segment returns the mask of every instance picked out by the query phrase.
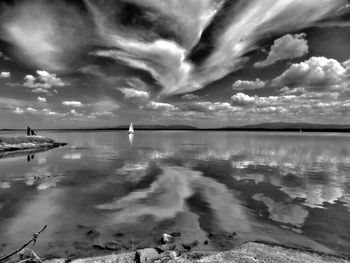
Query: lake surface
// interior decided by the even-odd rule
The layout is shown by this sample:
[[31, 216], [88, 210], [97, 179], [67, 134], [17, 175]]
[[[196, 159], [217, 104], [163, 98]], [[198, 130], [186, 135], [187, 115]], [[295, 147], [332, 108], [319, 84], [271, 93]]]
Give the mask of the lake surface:
[[19, 247], [44, 225], [49, 225], [39, 238], [35, 251], [42, 257], [86, 256], [111, 253], [91, 246], [113, 240], [120, 244], [120, 252], [154, 245], [162, 233], [181, 232], [180, 240], [191, 241], [197, 240], [201, 243], [197, 248], [201, 250], [225, 250], [249, 240], [259, 240], [283, 243], [287, 245], [305, 247], [350, 256], [350, 134], [294, 133], [216, 132], [186, 131], [136, 131], [132, 146], [126, 131], [108, 131], [104, 132], [46, 132], [41, 134], [70, 144], [65, 147], [28, 155], [0, 159], [0, 253], [6, 254]]

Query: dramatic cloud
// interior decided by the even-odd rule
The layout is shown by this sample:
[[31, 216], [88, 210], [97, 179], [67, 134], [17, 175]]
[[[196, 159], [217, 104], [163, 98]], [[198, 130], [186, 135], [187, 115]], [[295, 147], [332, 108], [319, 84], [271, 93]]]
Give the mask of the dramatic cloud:
[[265, 87], [265, 82], [258, 78], [254, 81], [238, 80], [233, 84], [233, 90], [242, 91], [247, 90], [251, 90], [260, 89]]
[[303, 28], [335, 11], [346, 3], [346, 1], [325, 1], [311, 0], [306, 2], [302, 0], [294, 0], [296, 1], [255, 0], [245, 4], [239, 14], [234, 16], [221, 35], [217, 37], [216, 48], [208, 58], [196, 76], [200, 76], [197, 87], [187, 88], [186, 89], [194, 90], [199, 88], [207, 83], [220, 78], [241, 67], [244, 60], [244, 55], [250, 51], [256, 49], [256, 43], [268, 34], [275, 34]]
[[162, 18], [162, 23], [164, 23], [168, 26], [168, 30], [174, 34], [184, 46], [188, 49], [192, 48], [199, 40], [203, 31], [209, 24], [217, 12], [223, 4], [225, 0], [193, 0], [185, 4], [180, 0], [169, 0], [165, 2], [161, 0], [128, 0], [128, 2], [134, 3], [146, 8], [157, 11], [153, 13], [149, 12], [144, 15], [149, 15], [150, 21], [153, 21], [151, 16]]
[[33, 64], [41, 68], [54, 71], [61, 70], [65, 70], [72, 60], [84, 47], [88, 41], [89, 32], [86, 30], [88, 22], [73, 5], [67, 5], [63, 2], [59, 1], [41, 1], [35, 0], [33, 1], [22, 1], [6, 9], [7, 12], [1, 15], [1, 26], [4, 32], [0, 37], [7, 41], [12, 43], [18, 50], [18, 56], [23, 62]]
[[10, 72], [1, 72], [0, 74], [0, 78], [9, 78], [11, 76]]
[[90, 53], [97, 56], [107, 57], [122, 61], [132, 67], [147, 71], [164, 87], [168, 89], [165, 93], [172, 93], [177, 86], [185, 83], [187, 84], [187, 78], [192, 66], [190, 63], [185, 61], [185, 57], [186, 51], [173, 41], [157, 40], [152, 43], [141, 42], [133, 39], [124, 39], [114, 33], [106, 36], [106, 41], [122, 50], [115, 49], [113, 50], [102, 50]]
[[37, 78], [32, 75], [26, 75], [24, 78], [25, 81], [23, 85], [24, 86], [32, 89], [32, 92], [37, 93], [50, 93], [51, 91], [50, 89], [53, 87], [61, 87], [69, 84], [62, 81], [56, 74], [52, 74], [46, 71], [38, 70], [36, 71], [37, 75]]
[[[298, 114], [307, 122], [343, 122], [348, 111], [350, 63], [346, 50], [346, 28], [340, 26], [334, 30], [314, 26], [348, 25], [348, 0], [240, 0], [236, 1], [218, 0], [192, 0], [185, 4], [183, 0], [93, 0], [84, 0], [80, 2], [31, 0], [33, 1], [5, 1], [0, 7], [0, 76], [2, 83], [0, 98], [12, 98], [11, 102], [0, 101], [0, 116], [3, 126], [12, 125], [15, 119], [24, 121], [30, 118], [32, 125], [38, 125], [45, 116], [62, 117], [62, 125], [76, 126], [75, 120], [87, 121], [86, 126], [105, 126], [114, 125], [117, 117], [120, 124], [129, 123], [131, 119], [137, 123], [152, 121], [164, 124], [181, 123], [203, 126], [225, 126], [225, 123], [239, 124], [265, 121], [298, 120]], [[257, 62], [257, 58], [268, 44], [270, 47], [264, 58]], [[305, 57], [311, 47], [312, 54], [325, 57]], [[278, 62], [280, 67], [266, 67]], [[12, 119], [17, 108], [18, 115]], [[207, 90], [194, 92], [203, 88]], [[298, 59], [296, 63], [290, 59]]]
[[303, 56], [308, 53], [308, 44], [305, 38], [306, 34], [302, 33], [293, 35], [289, 34], [283, 36], [283, 37], [276, 39], [271, 47], [270, 52], [267, 57], [265, 61], [255, 63], [254, 66], [258, 67], [262, 67], [271, 65], [278, 61], [288, 59], [298, 58]]
[[82, 107], [85, 105], [83, 104], [79, 101], [63, 101], [62, 104], [66, 106], [78, 107]]
[[[218, 33], [217, 40], [214, 44], [212, 53], [200, 66], [196, 65], [186, 58], [190, 53], [189, 47], [167, 39], [155, 39], [151, 41], [145, 41], [125, 32], [105, 18], [111, 12], [100, 6], [88, 1], [90, 11], [93, 13], [98, 31], [106, 46], [114, 48], [94, 51], [92, 55], [112, 58], [125, 63], [129, 66], [147, 71], [154, 77], [163, 88], [162, 94], [169, 95], [184, 93], [196, 90], [215, 80], [219, 79], [231, 72], [240, 68], [245, 60], [244, 55], [248, 52], [257, 48], [256, 43], [268, 34], [279, 34], [286, 31], [301, 29], [325, 17], [343, 5], [346, 1], [337, 2], [330, 0], [323, 1], [311, 0], [306, 2], [301, 0], [291, 1], [281, 1], [269, 0], [259, 1], [255, 0], [245, 4], [238, 5], [240, 15], [235, 15], [223, 25], [222, 31]], [[177, 10], [182, 10], [178, 1], [174, 1], [174, 9], [160, 8], [165, 6], [156, 1], [154, 5], [166, 15], [173, 12], [176, 18]], [[195, 21], [198, 17], [198, 11], [191, 13], [194, 9], [189, 8], [191, 17], [188, 21]], [[216, 7], [208, 14], [215, 14]], [[295, 37], [303, 41], [303, 35]], [[195, 6], [199, 1], [194, 1]], [[207, 22], [201, 24], [205, 26]], [[195, 34], [203, 31], [202, 29]], [[141, 1], [133, 1], [139, 3]]]

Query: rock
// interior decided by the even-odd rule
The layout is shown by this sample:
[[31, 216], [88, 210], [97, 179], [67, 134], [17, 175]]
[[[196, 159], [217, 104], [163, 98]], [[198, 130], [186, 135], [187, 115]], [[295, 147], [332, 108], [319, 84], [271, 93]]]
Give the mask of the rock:
[[175, 250], [176, 246], [175, 244], [166, 244], [159, 246], [155, 247], [155, 248], [159, 254], [167, 251], [171, 251]]
[[208, 245], [208, 240], [205, 240], [204, 243], [204, 245]]
[[190, 250], [195, 247], [199, 245], [199, 243], [196, 239], [196, 241], [189, 243], [182, 243], [183, 248], [187, 249], [185, 250]]
[[228, 238], [232, 239], [233, 238], [237, 236], [237, 233], [236, 232], [232, 232], [229, 236], [228, 234]]
[[134, 261], [137, 263], [145, 263], [155, 259], [159, 257], [158, 251], [152, 248], [147, 248], [145, 249], [144, 249], [136, 251], [135, 256], [135, 257]]
[[181, 234], [180, 232], [173, 232], [169, 234], [174, 237], [178, 237], [182, 235]]
[[109, 250], [118, 250], [122, 247], [116, 242], [114, 241], [110, 241], [106, 243], [105, 244], [105, 248]]
[[179, 262], [177, 261], [176, 260], [176, 253], [173, 251], [167, 251], [169, 252], [165, 252], [160, 255], [159, 256], [159, 257], [152, 260], [151, 262], [154, 263], [168, 263]]
[[206, 236], [209, 238], [213, 238], [215, 235], [211, 233], [210, 233]]
[[120, 232], [118, 232], [113, 235], [116, 237], [123, 237], [124, 235], [124, 233]]
[[164, 233], [162, 236], [161, 243], [164, 244], [170, 244], [174, 242], [175, 240], [176, 239], [172, 236], [168, 234]]
[[97, 249], [101, 249], [101, 250], [105, 249], [105, 246], [103, 244], [99, 243], [95, 243], [94, 245], [93, 243], [93, 247]]
[[93, 229], [90, 230], [86, 233], [89, 238], [95, 238], [99, 236], [100, 234], [97, 230]]

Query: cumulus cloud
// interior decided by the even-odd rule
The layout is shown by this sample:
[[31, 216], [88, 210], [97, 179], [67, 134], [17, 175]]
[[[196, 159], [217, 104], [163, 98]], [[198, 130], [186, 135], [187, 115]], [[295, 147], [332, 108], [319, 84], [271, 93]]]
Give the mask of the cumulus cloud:
[[141, 107], [149, 110], [162, 111], [173, 111], [177, 109], [177, 107], [172, 104], [159, 102], [151, 101], [144, 106]]
[[223, 112], [231, 112], [237, 110], [230, 103], [226, 102], [218, 102], [202, 101], [199, 101], [195, 102], [183, 104], [182, 103], [180, 107], [182, 111], [186, 111], [203, 112], [216, 112], [214, 113]]
[[46, 98], [44, 97], [40, 97], [40, 96], [36, 99], [40, 102], [47, 102]]
[[349, 90], [350, 84], [350, 61], [339, 62], [334, 59], [329, 59], [322, 57], [312, 57], [304, 62], [292, 64], [284, 73], [272, 80], [271, 85], [280, 89], [276, 96], [250, 96], [242, 92], [235, 94], [231, 97], [231, 104], [241, 109], [242, 114], [260, 116], [264, 116], [272, 121], [285, 120], [296, 121], [300, 121], [300, 116], [304, 117], [303, 121], [313, 121], [317, 118], [330, 121], [335, 118], [345, 121], [346, 117], [350, 112], [350, 94]]
[[254, 81], [242, 80], [237, 80], [233, 85], [233, 90], [242, 91], [247, 90], [251, 90], [260, 89], [265, 87], [265, 82], [258, 78]]
[[94, 118], [96, 117], [107, 116], [111, 117], [115, 115], [113, 112], [109, 111], [101, 111], [99, 112], [94, 112], [89, 115], [90, 116]]
[[24, 78], [25, 81], [23, 85], [24, 86], [32, 89], [32, 92], [37, 93], [50, 93], [52, 87], [61, 87], [69, 84], [62, 81], [56, 74], [41, 70], [36, 70], [37, 76], [30, 75], [26, 75]]
[[62, 105], [76, 107], [82, 107], [85, 105], [83, 104], [79, 101], [64, 101], [63, 100]]
[[186, 94], [181, 97], [182, 99], [187, 100], [192, 100], [199, 99], [200, 97], [200, 96], [190, 93], [188, 94]]
[[67, 115], [65, 113], [61, 113], [45, 108], [43, 109], [42, 109], [40, 113], [45, 114], [43, 115], [54, 116], [63, 117]]
[[0, 78], [9, 78], [11, 76], [10, 72], [1, 72], [0, 74]]
[[289, 34], [283, 36], [275, 40], [266, 59], [263, 61], [255, 63], [254, 66], [258, 67], [262, 67], [271, 65], [281, 60], [292, 59], [301, 57], [308, 53], [308, 44], [306, 38], [305, 40], [306, 34], [302, 33], [293, 35]]
[[15, 108], [14, 113], [19, 114], [23, 114], [24, 112], [20, 107], [16, 107], [16, 110]]
[[302, 88], [306, 88], [310, 90], [320, 91], [325, 90], [343, 90], [348, 88], [350, 84], [350, 65], [349, 60], [341, 63], [334, 59], [330, 59], [323, 57], [312, 57], [309, 59], [300, 63], [293, 64], [282, 74], [274, 79], [272, 83], [275, 87]]
[[31, 113], [36, 113], [38, 110], [31, 107], [28, 107], [26, 110]]
[[139, 90], [132, 88], [119, 88], [118, 90], [122, 92], [124, 95], [125, 99], [135, 99], [148, 100], [149, 96], [149, 93], [147, 91]]
[[84, 115], [80, 113], [78, 113], [75, 109], [71, 109], [70, 112], [70, 113], [76, 117], [80, 117]]

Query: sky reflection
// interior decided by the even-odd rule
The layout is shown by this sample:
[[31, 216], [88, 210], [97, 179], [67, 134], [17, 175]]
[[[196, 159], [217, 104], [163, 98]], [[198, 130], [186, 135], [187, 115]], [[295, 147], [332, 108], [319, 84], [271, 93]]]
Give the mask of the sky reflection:
[[[342, 135], [331, 137], [288, 134], [249, 133], [167, 132], [138, 132], [131, 146], [127, 135], [121, 132], [97, 133], [82, 135], [78, 133], [53, 133], [48, 136], [72, 143], [66, 147], [36, 154], [34, 159], [28, 162], [25, 157], [0, 160], [0, 168], [5, 172], [0, 179], [0, 228], [3, 240], [7, 240], [6, 250], [14, 247], [28, 236], [28, 229], [40, 229], [41, 225], [48, 224], [49, 228], [38, 249], [46, 253], [98, 253], [89, 249], [95, 240], [86, 240], [86, 232], [77, 226], [84, 225], [93, 227], [99, 231], [101, 240], [113, 240], [113, 232], [123, 229], [126, 243], [135, 235], [147, 245], [151, 245], [154, 238], [167, 231], [181, 231], [184, 238], [194, 238], [204, 242], [208, 233], [217, 234], [208, 247], [203, 246], [199, 249], [227, 249], [244, 241], [258, 239], [307, 246], [326, 251], [335, 251], [346, 256], [350, 247], [350, 228], [347, 223], [350, 219], [350, 137]], [[233, 241], [224, 239], [233, 231], [239, 234]], [[76, 247], [74, 242], [85, 242], [85, 248]]]

